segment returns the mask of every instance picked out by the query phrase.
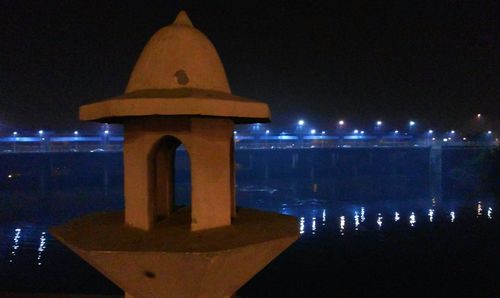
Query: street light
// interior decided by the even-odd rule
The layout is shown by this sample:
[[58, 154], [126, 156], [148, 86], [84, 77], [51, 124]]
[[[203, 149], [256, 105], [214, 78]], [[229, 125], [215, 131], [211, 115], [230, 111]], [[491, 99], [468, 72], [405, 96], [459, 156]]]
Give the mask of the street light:
[[354, 134], [358, 134], [359, 132], [358, 128], [357, 130], [356, 128], [353, 132]]
[[451, 134], [455, 134], [455, 130], [451, 130]]
[[38, 133], [40, 137], [40, 151], [43, 151], [44, 147], [43, 142], [45, 139], [46, 138], [43, 138], [44, 131], [43, 130], [39, 130]]
[[481, 118], [482, 116], [479, 112], [477, 115], [477, 118]]
[[397, 130], [395, 130], [394, 133], [397, 134], [400, 132]]
[[343, 126], [345, 124], [344, 120], [341, 120], [337, 123], [341, 126]]
[[316, 130], [315, 129], [311, 129], [310, 132], [312, 134], [316, 134]]
[[18, 132], [16, 131], [15, 130], [12, 134], [14, 137], [13, 147], [13, 151], [16, 152], [17, 141], [18, 137], [17, 139]]
[[492, 131], [490, 130], [486, 133], [489, 135], [493, 134], [492, 133]]
[[305, 123], [305, 121], [301, 119], [301, 120], [298, 121], [298, 125], [301, 126], [303, 126]]
[[416, 123], [413, 121], [409, 121], [410, 128], [411, 127], [413, 127]]
[[76, 137], [77, 135], [78, 137], [79, 133], [78, 131], [74, 131], [73, 133]]
[[376, 122], [377, 127], [378, 126], [380, 126], [384, 123], [383, 122], [379, 120], [379, 121]]

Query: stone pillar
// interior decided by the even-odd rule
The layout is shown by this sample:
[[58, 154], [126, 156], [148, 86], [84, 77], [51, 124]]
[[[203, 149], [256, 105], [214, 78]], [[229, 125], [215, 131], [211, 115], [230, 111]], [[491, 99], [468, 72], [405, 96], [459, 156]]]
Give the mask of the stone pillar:
[[233, 179], [233, 171], [231, 155], [233, 133], [234, 125], [232, 120], [226, 119], [200, 118], [193, 118], [191, 124], [191, 134], [184, 139], [191, 161], [192, 193], [192, 220], [191, 229], [194, 231], [224, 226], [231, 224], [233, 193], [232, 187]]
[[126, 123], [124, 127], [125, 129], [124, 154], [124, 169], [125, 219], [126, 224], [133, 227], [145, 230], [150, 230], [154, 220], [153, 200], [152, 196], [154, 185], [152, 180], [151, 165], [149, 154], [153, 146], [152, 138], [144, 132], [141, 125], [131, 124]]

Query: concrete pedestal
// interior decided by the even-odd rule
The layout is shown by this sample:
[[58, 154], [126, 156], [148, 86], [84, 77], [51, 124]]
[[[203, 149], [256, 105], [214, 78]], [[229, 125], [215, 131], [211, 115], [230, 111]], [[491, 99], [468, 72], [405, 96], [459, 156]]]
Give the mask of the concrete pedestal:
[[298, 238], [297, 222], [294, 217], [247, 209], [238, 209], [238, 215], [230, 226], [196, 232], [192, 232], [190, 226], [190, 210], [186, 209], [174, 213], [168, 218], [159, 222], [147, 232], [124, 225], [124, 214], [120, 212], [98, 214], [85, 217], [53, 229], [52, 233], [62, 242], [119, 286], [127, 293], [135, 298], [186, 297], [230, 297], [247, 281]]

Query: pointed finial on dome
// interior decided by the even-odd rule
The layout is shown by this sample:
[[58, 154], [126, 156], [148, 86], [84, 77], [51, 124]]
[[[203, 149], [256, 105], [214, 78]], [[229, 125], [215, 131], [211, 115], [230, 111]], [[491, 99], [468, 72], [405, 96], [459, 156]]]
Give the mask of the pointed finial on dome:
[[182, 11], [180, 11], [175, 20], [173, 24], [180, 25], [184, 25], [193, 27], [193, 25], [187, 14], [183, 9]]

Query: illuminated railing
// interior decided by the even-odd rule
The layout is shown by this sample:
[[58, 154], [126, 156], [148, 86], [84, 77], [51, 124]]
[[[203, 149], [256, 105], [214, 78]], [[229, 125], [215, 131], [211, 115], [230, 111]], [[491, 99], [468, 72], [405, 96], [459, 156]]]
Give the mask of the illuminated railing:
[[[276, 135], [268, 131], [263, 133], [247, 133], [235, 132], [234, 136], [236, 149], [283, 149], [316, 148], [331, 148], [340, 147], [344, 148], [357, 147], [433, 147], [474, 146], [486, 147], [498, 146], [498, 141], [492, 138], [480, 138], [475, 140], [463, 138], [443, 138], [417, 137], [403, 133], [393, 133], [381, 135], [370, 135], [362, 133], [338, 135], [324, 133], [318, 134], [296, 134], [283, 132]], [[94, 136], [75, 134], [71, 136], [63, 136], [45, 133], [33, 136], [22, 136], [18, 134], [0, 138], [0, 153], [47, 152], [111, 152], [123, 150], [123, 136], [118, 135], [104, 134]]]

